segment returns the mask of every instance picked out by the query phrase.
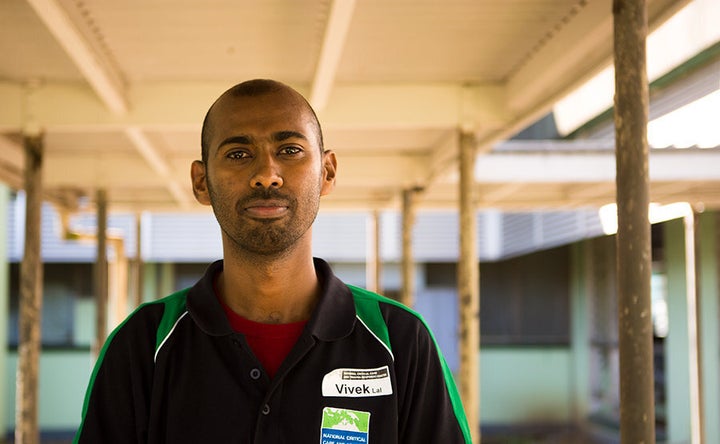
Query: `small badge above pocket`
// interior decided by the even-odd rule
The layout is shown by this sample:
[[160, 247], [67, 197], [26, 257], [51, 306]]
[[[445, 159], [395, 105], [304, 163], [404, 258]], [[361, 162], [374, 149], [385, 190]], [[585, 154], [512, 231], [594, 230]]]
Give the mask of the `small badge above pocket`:
[[326, 397], [364, 397], [385, 396], [393, 394], [393, 390], [388, 365], [383, 367], [367, 369], [341, 368], [333, 370], [325, 375], [322, 382], [322, 394]]

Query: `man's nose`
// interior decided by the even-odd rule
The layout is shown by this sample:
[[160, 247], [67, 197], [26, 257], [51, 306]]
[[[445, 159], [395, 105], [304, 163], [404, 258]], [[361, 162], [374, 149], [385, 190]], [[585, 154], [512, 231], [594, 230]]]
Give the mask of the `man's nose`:
[[263, 154], [256, 157], [256, 168], [252, 177], [251, 180], [250, 186], [254, 188], [259, 187], [266, 188], [280, 188], [283, 184], [283, 180], [276, 162], [271, 154]]

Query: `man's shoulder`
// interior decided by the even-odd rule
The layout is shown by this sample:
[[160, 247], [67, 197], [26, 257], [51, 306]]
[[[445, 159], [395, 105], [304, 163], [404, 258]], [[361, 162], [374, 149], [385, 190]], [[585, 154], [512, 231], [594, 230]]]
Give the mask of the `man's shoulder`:
[[174, 328], [187, 311], [187, 296], [190, 289], [186, 288], [154, 301], [150, 301], [143, 304], [136, 310], [134, 316], [142, 318], [149, 316], [153, 318], [156, 330], [156, 349]]
[[186, 302], [188, 289], [184, 289], [159, 299], [145, 302], [140, 305], [111, 333], [110, 338], [118, 334], [133, 336], [137, 333], [144, 335], [154, 331], [158, 336], [163, 335], [171, 329], [186, 310]]
[[407, 337], [409, 332], [414, 338], [418, 335], [425, 336], [433, 342], [432, 333], [422, 315], [398, 301], [359, 287], [347, 285], [353, 295], [357, 318], [380, 340], [392, 351], [392, 337]]
[[179, 317], [186, 309], [187, 296], [189, 289], [184, 289], [155, 300], [143, 302], [129, 315], [125, 322], [140, 318], [160, 318], [170, 320]]
[[[379, 294], [366, 289], [348, 284], [346, 284], [351, 292], [357, 309], [361, 306], [374, 305], [378, 306], [382, 311], [395, 314], [406, 315], [423, 323], [425, 321], [419, 313], [400, 302], [391, 298]], [[358, 315], [360, 315], [360, 311], [358, 311]]]

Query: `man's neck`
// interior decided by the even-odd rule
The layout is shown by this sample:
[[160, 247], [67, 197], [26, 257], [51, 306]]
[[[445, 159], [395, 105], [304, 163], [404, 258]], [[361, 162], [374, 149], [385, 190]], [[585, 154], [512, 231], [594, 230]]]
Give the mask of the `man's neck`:
[[236, 313], [249, 320], [265, 323], [290, 323], [309, 319], [319, 297], [319, 284], [311, 254], [300, 255], [296, 252], [271, 260], [259, 261], [257, 257], [252, 258], [225, 254], [223, 272], [217, 277], [216, 287], [222, 300]]

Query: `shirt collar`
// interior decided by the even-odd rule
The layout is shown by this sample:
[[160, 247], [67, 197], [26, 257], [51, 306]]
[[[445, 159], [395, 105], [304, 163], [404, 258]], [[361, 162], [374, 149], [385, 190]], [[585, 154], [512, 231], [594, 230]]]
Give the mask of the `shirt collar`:
[[[314, 257], [314, 264], [321, 288], [321, 294], [317, 305], [306, 327], [310, 334], [323, 341], [330, 341], [342, 338], [350, 334], [354, 325], [356, 314], [352, 295], [348, 287], [338, 278], [334, 274], [328, 263], [321, 259]], [[214, 293], [213, 282], [215, 275], [223, 269], [223, 261], [219, 260], [211, 264], [207, 269], [203, 277], [190, 289], [187, 299], [188, 311], [200, 329], [211, 336], [220, 336], [232, 334], [233, 330], [223, 310]]]
[[308, 324], [308, 328], [311, 334], [321, 340], [328, 341], [340, 339], [349, 335], [354, 327], [356, 312], [351, 291], [332, 271], [328, 263], [321, 259], [314, 258], [315, 267], [321, 286], [321, 296]]
[[231, 326], [214, 292], [214, 278], [223, 268], [223, 261], [219, 260], [210, 265], [203, 276], [189, 291], [187, 298], [187, 303], [188, 311], [199, 328], [206, 333], [213, 336], [219, 336], [228, 335], [233, 333]]

